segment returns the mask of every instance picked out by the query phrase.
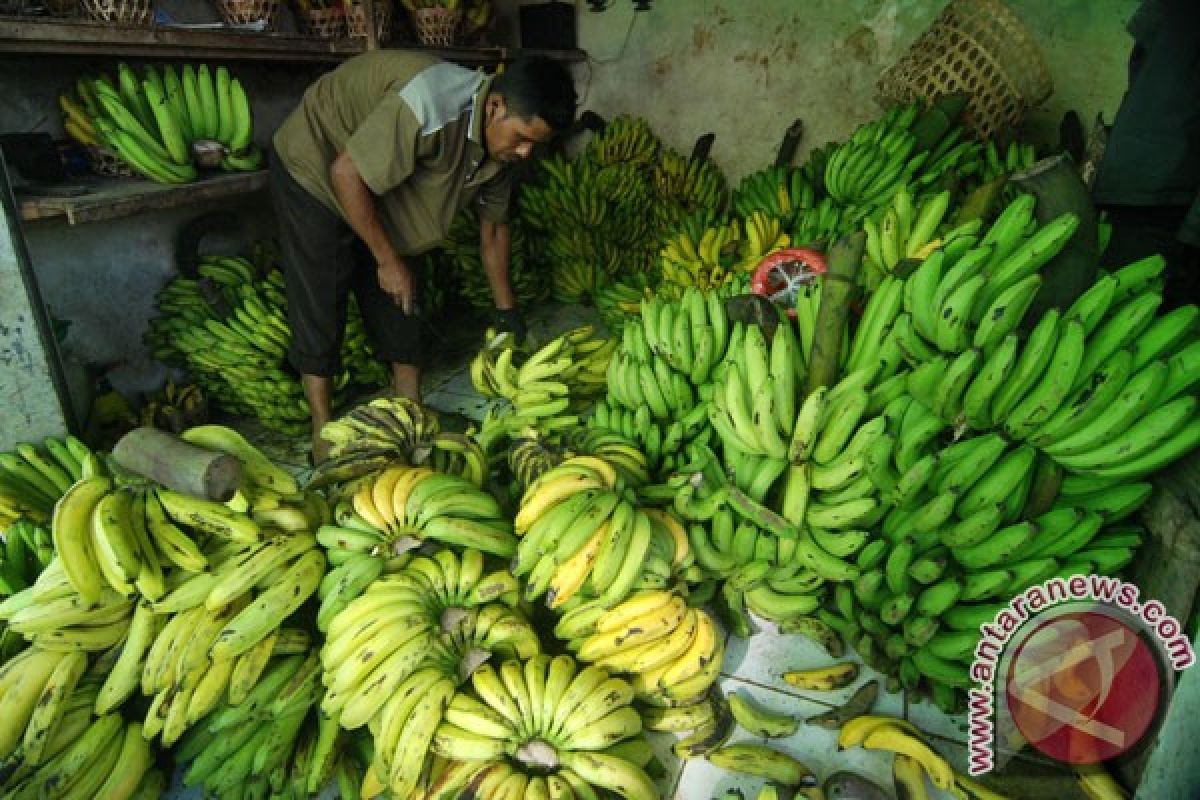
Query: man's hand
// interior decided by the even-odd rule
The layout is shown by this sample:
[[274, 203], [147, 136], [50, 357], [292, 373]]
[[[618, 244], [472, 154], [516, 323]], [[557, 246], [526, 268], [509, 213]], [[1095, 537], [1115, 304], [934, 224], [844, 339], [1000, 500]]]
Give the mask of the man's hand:
[[518, 309], [514, 307], [510, 309], [497, 309], [495, 313], [496, 317], [496, 329], [500, 332], [511, 332], [514, 336], [515, 340], [519, 343], [525, 338], [526, 332], [526, 326], [523, 317]]
[[413, 275], [408, 266], [401, 261], [381, 263], [378, 268], [377, 275], [380, 287], [405, 314], [413, 315], [415, 304], [415, 293]]

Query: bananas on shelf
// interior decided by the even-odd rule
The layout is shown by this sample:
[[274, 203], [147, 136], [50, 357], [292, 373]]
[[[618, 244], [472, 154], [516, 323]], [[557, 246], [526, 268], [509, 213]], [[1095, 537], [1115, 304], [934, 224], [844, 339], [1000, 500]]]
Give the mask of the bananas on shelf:
[[[475, 308], [490, 310], [494, 304], [491, 289], [481, 259], [478, 215], [470, 208], [466, 208], [456, 216], [442, 249], [442, 256], [453, 264], [452, 270], [459, 293]], [[518, 305], [524, 308], [534, 307], [548, 299], [550, 287], [546, 272], [540, 269], [530, 254], [530, 238], [526, 235], [524, 222], [519, 218], [510, 222], [511, 238], [508, 278]]]
[[399, 396], [378, 398], [354, 408], [322, 429], [321, 436], [331, 444], [330, 457], [318, 466], [308, 484], [310, 489], [352, 483], [355, 479], [374, 474], [391, 465], [428, 466], [440, 472], [461, 476], [476, 486], [483, 486], [488, 474], [486, 455], [471, 435], [441, 431], [436, 412]]
[[59, 97], [67, 133], [84, 145], [104, 144], [144, 176], [162, 183], [187, 183], [199, 177], [193, 161], [193, 145], [199, 141], [215, 141], [222, 149], [221, 168], [229, 172], [260, 169], [264, 155], [253, 140], [253, 119], [248, 97], [240, 81], [229, 74], [228, 68], [186, 64], [178, 71], [169, 63], [160, 69], [148, 64], [141, 78], [127, 64], [119, 64], [116, 84], [107, 75], [92, 79], [84, 76], [76, 81], [76, 96], [65, 94]]
[[[178, 277], [161, 290], [156, 301], [161, 315], [152, 320], [144, 340], [156, 357], [185, 366], [212, 401], [229, 412], [257, 417], [267, 427], [287, 433], [303, 433], [309, 425], [309, 408], [299, 381], [286, 365], [286, 356], [291, 340], [282, 272], [273, 269], [265, 278], [259, 278], [252, 262], [238, 258], [207, 256], [201, 259], [198, 279]], [[341, 355], [343, 369], [334, 379], [335, 405], [342, 405], [355, 385], [378, 386], [388, 382], [387, 368], [372, 355], [356, 304], [350, 301]]]
[[78, 479], [104, 472], [103, 462], [83, 442], [71, 435], [60, 438], [48, 437], [38, 444], [22, 443], [12, 451], [0, 453], [0, 532], [23, 517], [39, 522], [48, 522], [56, 503]]
[[[642, 734], [641, 718], [631, 703], [634, 692], [629, 683], [596, 666], [581, 667], [569, 656], [538, 655], [526, 660], [510, 660], [480, 668], [460, 691], [437, 688], [434, 700], [419, 700], [413, 715], [425, 720], [440, 715], [429, 706], [446, 706], [439, 725], [405, 749], [406, 755], [426, 746], [444, 762], [431, 771], [429, 796], [526, 797], [587, 798], [609, 793], [633, 800], [653, 800], [661, 795], [644, 769], [654, 757]], [[412, 790], [408, 782], [392, 789]]]

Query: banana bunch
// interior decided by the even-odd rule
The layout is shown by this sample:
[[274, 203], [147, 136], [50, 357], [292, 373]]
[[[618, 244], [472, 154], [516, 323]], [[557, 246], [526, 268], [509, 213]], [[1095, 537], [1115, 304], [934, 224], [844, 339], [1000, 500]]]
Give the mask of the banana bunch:
[[840, 205], [830, 197], [824, 197], [809, 208], [797, 210], [790, 231], [791, 240], [798, 245], [823, 250], [832, 244], [837, 238], [856, 229], [863, 216], [860, 209]]
[[718, 676], [724, 654], [724, 636], [709, 612], [699, 608], [690, 608], [678, 591], [661, 588], [641, 590], [610, 607], [595, 603], [581, 605], [561, 618], [555, 632], [561, 637], [570, 634], [567, 645], [580, 661], [600, 667], [609, 672], [628, 674], [634, 696], [647, 705], [658, 707], [695, 705], [704, 697]]
[[627, 480], [628, 486], [638, 486], [646, 482], [651, 476], [675, 470], [690, 459], [689, 450], [696, 445], [708, 445], [714, 433], [707, 420], [708, 408], [707, 403], [699, 402], [678, 419], [659, 420], [652, 415], [648, 406], [640, 406], [635, 412], [622, 404], [604, 399], [597, 403], [584, 425], [598, 435], [613, 436], [637, 450], [643, 463], [643, 470], [638, 473], [646, 475], [640, 480]]
[[696, 160], [687, 158], [670, 148], [664, 148], [659, 161], [653, 168], [653, 183], [656, 188], [656, 204], [653, 210], [656, 216], [658, 232], [662, 233], [674, 227], [687, 216], [700, 212], [717, 212], [725, 207], [727, 190], [725, 177], [710, 159]]
[[732, 195], [732, 206], [735, 212], [743, 218], [751, 216], [755, 212], [761, 212], [771, 219], [780, 220], [786, 228], [791, 229], [795, 212], [812, 208], [816, 204], [815, 190], [800, 169], [782, 166], [771, 166], [746, 175]]
[[[882, 276], [894, 274], [901, 260], [908, 259], [922, 260], [935, 250], [948, 245], [937, 235], [950, 207], [951, 193], [947, 190], [927, 196], [918, 205], [906, 186], [895, 194], [891, 203], [884, 208], [881, 217], [869, 216], [862, 223], [867, 236], [867, 248], [864, 263], [869, 276], [874, 276], [867, 284], [869, 289], [874, 290]], [[964, 234], [970, 229], [958, 231]]]
[[327, 424], [322, 430], [322, 438], [331, 443], [330, 458], [317, 467], [307, 486], [314, 488], [345, 484], [349, 490], [356, 479], [372, 475], [391, 465], [429, 466], [440, 472], [459, 476], [481, 487], [489, 474], [486, 454], [470, 431], [464, 434], [441, 431], [436, 412], [398, 396], [377, 398], [348, 412], [342, 417]]
[[639, 507], [619, 492], [617, 470], [605, 460], [592, 456], [571, 456], [532, 483], [522, 496], [513, 525], [520, 538], [511, 566], [513, 574], [525, 580], [524, 597], [531, 602], [546, 594], [548, 607], [570, 611], [581, 604], [602, 609], [619, 603], [635, 589], [665, 587], [674, 581], [675, 572], [686, 569], [691, 556], [686, 534], [678, 522]]
[[591, 138], [585, 150], [586, 156], [601, 165], [628, 163], [643, 166], [652, 165], [659, 153], [660, 141], [644, 118], [620, 115], [607, 122], [602, 131]]
[[[807, 371], [799, 337], [788, 319], [784, 316], [775, 327], [769, 343], [763, 328], [757, 324], [735, 323], [731, 330], [724, 360], [714, 378], [709, 420], [722, 442], [727, 462], [734, 462], [741, 454], [778, 461], [775, 477], [780, 474], [788, 458], [797, 421], [797, 387], [803, 380]], [[734, 472], [741, 475], [737, 482], [744, 487], [752, 485], [747, 469], [739, 470], [734, 465]], [[753, 493], [764, 497], [767, 489]], [[774, 482], [764, 476], [760, 480]]]
[[611, 280], [647, 272], [654, 267], [660, 238], [689, 214], [720, 209], [724, 202], [724, 178], [710, 161], [689, 161], [668, 148], [662, 148], [643, 121], [618, 118], [573, 161], [559, 156], [540, 160], [541, 180], [523, 185], [518, 200], [522, 220], [544, 240], [531, 247], [549, 264], [555, 298], [569, 304], [593, 296]]
[[[237, 258], [207, 256], [199, 263], [199, 280], [177, 277], [160, 292], [156, 302], [161, 315], [151, 321], [145, 340], [148, 347], [161, 360], [184, 365], [212, 400], [231, 413], [254, 416], [271, 429], [300, 434], [308, 428], [309, 408], [298, 379], [286, 368], [286, 353], [291, 341], [283, 274], [275, 269], [260, 279], [252, 262]], [[343, 405], [355, 385], [378, 386], [388, 382], [387, 369], [372, 355], [356, 303], [350, 303], [341, 355], [344, 370], [334, 378], [335, 406]]]
[[[448, 550], [415, 562], [405, 570], [377, 581], [333, 619], [321, 654], [326, 692], [320, 708], [347, 730], [368, 726], [375, 742], [375, 778], [396, 792], [411, 791], [419, 781], [426, 764], [430, 739], [442, 718], [446, 700], [492, 656], [530, 658], [541, 648], [531, 624], [518, 612], [503, 604], [483, 602], [487, 579], [479, 580], [483, 557], [475, 559], [479, 567], [471, 574], [456, 569], [472, 570], [466, 559], [460, 564]], [[426, 594], [430, 587], [440, 587], [435, 598]]]
[[520, 486], [521, 490], [533, 484], [540, 476], [560, 463], [568, 454], [561, 448], [550, 442], [534, 429], [530, 428], [521, 432], [518, 437], [514, 438], [508, 450], [507, 459], [509, 470]]
[[983, 167], [979, 175], [980, 182], [986, 183], [1000, 177], [1031, 168], [1037, 161], [1036, 151], [1032, 144], [1010, 140], [1002, 155], [995, 141], [990, 139], [984, 144], [983, 157]]
[[425, 540], [431, 540], [454, 546], [474, 548], [499, 557], [511, 557], [516, 545], [511, 524], [492, 495], [460, 476], [436, 472], [427, 467], [392, 466], [362, 481], [347, 500], [339, 503], [334, 512], [338, 526], [360, 533], [356, 538], [346, 534], [346, 547], [368, 553], [401, 554], [406, 549]]
[[[582, 427], [568, 432], [564, 437], [564, 446], [568, 448], [563, 454], [564, 458], [577, 454], [599, 458], [611, 465], [617, 472], [619, 480], [624, 487], [639, 488], [650, 480], [650, 474], [647, 455], [628, 437], [609, 431], [596, 430], [588, 427]], [[525, 485], [531, 485], [533, 481], [527, 481]]]
[[147, 399], [139, 411], [140, 425], [157, 428], [177, 434], [190, 427], [207, 422], [207, 400], [200, 386], [196, 384], [177, 385], [169, 378], [164, 388]]
[[888, 201], [895, 192], [910, 181], [914, 172], [924, 160], [921, 156], [912, 157], [917, 147], [916, 137], [909, 130], [920, 112], [916, 104], [891, 108], [884, 116], [858, 127], [847, 142], [840, 145], [830, 153], [824, 169], [823, 184], [828, 195], [842, 205], [872, 208]]
[[[481, 259], [478, 215], [472, 208], [466, 208], [455, 217], [443, 246], [442, 254], [452, 265], [451, 272], [462, 296], [475, 308], [489, 310], [493, 307], [493, 297]], [[549, 287], [545, 271], [539, 269], [530, 254], [531, 244], [522, 220], [518, 218], [510, 223], [511, 237], [508, 277], [519, 307], [533, 307], [549, 298]]]
[[[187, 576], [158, 603], [141, 602], [135, 611], [124, 647], [102, 690], [100, 702], [113, 709], [138, 690], [152, 699], [144, 721], [144, 733], [148, 739], [160, 735], [167, 747], [228, 697], [232, 703], [246, 696], [261, 679], [262, 671], [272, 654], [304, 652], [312, 641], [306, 630], [284, 627], [284, 622], [315, 593], [325, 573], [325, 558], [311, 533], [280, 534], [252, 548], [212, 547], [208, 552], [213, 571]], [[315, 680], [309, 677], [303, 690], [311, 694]]]
[[53, 543], [49, 529], [26, 518], [20, 518], [5, 529], [0, 550], [0, 598], [8, 597], [32, 585], [40, 574], [54, 558]]
[[106, 75], [95, 79], [81, 78], [75, 83], [78, 97], [60, 96], [67, 132], [83, 144], [105, 144], [146, 177], [162, 183], [185, 183], [195, 180], [198, 174], [192, 161], [192, 145], [198, 141], [216, 141], [225, 148], [220, 167], [230, 172], [259, 169], [264, 155], [253, 141], [253, 119], [248, 97], [240, 82], [223, 65], [212, 70], [206, 65], [185, 65], [178, 73], [172, 65], [165, 65], [161, 71], [148, 64], [141, 79], [127, 64], [119, 64], [116, 85]]
[[595, 307], [608, 330], [619, 330], [630, 316], [640, 314], [640, 302], [651, 293], [650, 281], [645, 273], [640, 272], [608, 283], [594, 293]]
[[908, 336], [901, 346], [910, 347], [912, 359], [926, 364], [938, 352], [959, 355], [973, 347], [990, 353], [1016, 328], [1040, 286], [1039, 269], [1062, 249], [1078, 227], [1078, 218], [1069, 212], [1039, 227], [1033, 217], [1034, 197], [1023, 194], [1003, 211], [981, 239], [971, 235], [956, 236], [926, 258], [904, 281], [904, 309], [911, 317], [911, 327], [916, 336]]
[[[127, 798], [158, 797], [165, 786], [165, 777], [154, 767], [155, 755], [137, 722], [128, 723], [117, 713], [93, 717], [81, 684], [92, 676], [79, 677], [87, 666], [71, 656], [30, 649], [28, 658], [15, 672], [41, 685], [36, 679], [44, 673], [48, 662], [56, 662], [44, 689], [39, 693], [33, 683], [27, 686], [33, 701], [42, 701], [25, 731], [26, 737], [34, 730], [34, 748], [40, 751], [35, 762], [24, 758], [1, 786], [8, 797], [95, 798], [99, 800], [120, 800]], [[24, 701], [6, 698], [6, 726], [14, 721], [14, 708]], [[69, 682], [75, 690], [61, 691]], [[52, 716], [54, 724], [45, 727]]]
[[[661, 794], [643, 768], [653, 756], [643, 739], [641, 718], [631, 703], [634, 694], [630, 684], [595, 666], [580, 668], [570, 656], [539, 656], [523, 661], [508, 660], [495, 667], [487, 665], [473, 673], [469, 690], [439, 692], [437, 701], [446, 707], [441, 723], [412, 747], [427, 745], [449, 764], [433, 778], [425, 797], [471, 796], [482, 798], [595, 797], [602, 791], [633, 800], [652, 800]], [[427, 704], [419, 700], [415, 714], [420, 714]], [[422, 715], [433, 719], [433, 710]]]
[[[263, 657], [257, 667], [257, 680], [239, 702], [224, 698], [181, 737], [174, 753], [180, 762], [190, 762], [182, 777], [187, 787], [202, 786], [210, 796], [223, 797], [243, 791], [261, 797], [284, 792], [290, 787], [305, 787], [302, 796], [307, 796], [309, 783], [320, 782], [333, 772], [333, 764], [339, 761], [337, 726], [315, 714], [315, 707], [322, 697], [321, 666], [315, 651]], [[310, 732], [315, 725], [316, 736]]]
[[[821, 605], [826, 579], [803, 564], [797, 540], [780, 537], [738, 517], [729, 507], [717, 510], [707, 525], [693, 521], [688, 528], [690, 544], [697, 564], [708, 574], [722, 580], [720, 603], [724, 612], [731, 618], [731, 628], [740, 635], [750, 627], [743, 613], [747, 610], [762, 618], [780, 623], [811, 614]], [[845, 555], [853, 539], [866, 538], [866, 533], [845, 535], [814, 529], [812, 535], [818, 546], [836, 556]]]
[[710, 290], [732, 283], [735, 272], [734, 265], [744, 262], [741, 244], [741, 226], [736, 219], [725, 220], [717, 219], [707, 210], [689, 216], [666, 237], [660, 251], [658, 267], [664, 284], [674, 284], [680, 287], [692, 286], [704, 290]]
[[547, 432], [573, 427], [579, 419], [572, 414], [604, 390], [611, 357], [617, 345], [616, 340], [592, 336], [594, 327], [585, 325], [554, 338], [525, 357], [508, 334], [497, 334], [489, 329], [485, 345], [472, 361], [470, 368], [472, 383], [481, 394], [505, 398], [511, 403], [511, 414], [505, 416], [504, 424], [511, 433], [531, 426]]
[[98, 474], [104, 471], [103, 463], [82, 441], [69, 434], [62, 438], [48, 437], [39, 444], [26, 443], [18, 444], [14, 451], [0, 453], [0, 532], [23, 517], [39, 522], [48, 521], [58, 500], [82, 477]]

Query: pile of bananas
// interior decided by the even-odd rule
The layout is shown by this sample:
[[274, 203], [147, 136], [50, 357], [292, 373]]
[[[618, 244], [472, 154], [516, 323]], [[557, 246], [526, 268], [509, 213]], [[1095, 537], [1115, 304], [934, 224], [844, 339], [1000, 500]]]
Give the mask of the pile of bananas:
[[0, 531], [24, 517], [40, 522], [48, 521], [56, 503], [79, 478], [102, 471], [103, 467], [98, 457], [81, 441], [70, 434], [62, 438], [48, 437], [38, 445], [31, 443], [18, 444], [15, 451], [0, 453]]
[[988, 140], [984, 145], [983, 154], [984, 158], [983, 167], [978, 177], [983, 184], [1000, 177], [1031, 168], [1038, 160], [1035, 148], [1032, 144], [1019, 142], [1015, 139], [1010, 141], [1002, 154], [994, 140]]
[[654, 166], [653, 181], [660, 199], [653, 209], [661, 232], [671, 229], [687, 216], [704, 211], [720, 210], [725, 207], [727, 190], [725, 178], [716, 165], [709, 159], [695, 160], [688, 158], [669, 148], [663, 148], [659, 162]]
[[321, 433], [322, 438], [331, 444], [330, 457], [318, 466], [308, 484], [309, 489], [352, 484], [358, 478], [369, 477], [392, 465], [430, 466], [437, 471], [461, 476], [476, 486], [483, 486], [488, 473], [486, 455], [477, 442], [469, 435], [441, 431], [436, 413], [406, 398], [398, 396], [377, 398], [352, 409], [342, 417], [325, 425]]
[[801, 169], [781, 166], [771, 166], [746, 175], [732, 195], [732, 207], [735, 213], [742, 217], [748, 217], [755, 212], [761, 212], [769, 218], [781, 221], [786, 229], [791, 230], [798, 212], [812, 208], [816, 202], [816, 193], [812, 184]]
[[591, 141], [579, 158], [570, 161], [560, 156], [539, 161], [543, 180], [522, 186], [519, 201], [522, 216], [529, 229], [545, 241], [533, 244], [533, 252], [543, 253], [551, 268], [554, 298], [571, 304], [593, 296], [610, 280], [650, 271], [655, 265], [660, 236], [686, 216], [703, 210], [718, 210], [725, 202], [724, 178], [710, 161], [692, 162], [660, 144], [644, 120], [618, 117]]
[[789, 246], [792, 240], [780, 219], [768, 216], [765, 211], [755, 210], [745, 217], [721, 221], [704, 212], [688, 217], [667, 237], [659, 255], [659, 270], [664, 284], [657, 291], [673, 296], [686, 287], [709, 289], [730, 286], [744, 273], [752, 273], [766, 255]]
[[[502, 569], [485, 575], [484, 554], [468, 548], [461, 558], [449, 549], [412, 559], [405, 567], [376, 581], [332, 618], [321, 654], [325, 690], [321, 711], [349, 730], [368, 726], [375, 743], [374, 776], [399, 796], [406, 796], [418, 785], [428, 760], [429, 742], [442, 718], [445, 702], [433, 700], [442, 693], [451, 694], [490, 658], [529, 658], [541, 652], [540, 641], [528, 620], [510, 605], [516, 602], [517, 582]], [[427, 709], [423, 697], [434, 701]]]
[[502, 417], [499, 427], [484, 424], [486, 429], [511, 435], [529, 426], [547, 434], [573, 427], [579, 422], [578, 412], [603, 391], [611, 357], [617, 345], [617, 340], [593, 336], [594, 327], [585, 325], [559, 335], [535, 350], [517, 345], [511, 334], [488, 330], [483, 347], [470, 364], [471, 383], [482, 395], [507, 399], [511, 405], [511, 414]]
[[240, 82], [231, 76], [227, 67], [185, 64], [178, 73], [172, 64], [164, 65], [160, 71], [147, 64], [141, 80], [130, 66], [119, 63], [116, 86], [107, 76], [77, 79], [75, 98], [66, 93], [59, 98], [68, 135], [85, 145], [105, 145], [145, 177], [161, 183], [189, 183], [199, 175], [193, 160], [193, 149], [197, 142], [214, 142], [222, 148], [221, 168], [227, 171], [246, 171], [261, 168], [264, 153], [253, 141], [253, 119], [248, 97]]
[[[442, 256], [452, 264], [451, 274], [455, 276], [458, 290], [471, 306], [488, 311], [494, 307], [493, 295], [481, 260], [478, 216], [472, 208], [466, 208], [457, 215], [442, 246]], [[508, 278], [518, 306], [526, 308], [534, 307], [548, 299], [550, 287], [549, 276], [530, 255], [530, 240], [525, 231], [525, 223], [519, 218], [510, 222], [511, 238]]]
[[168, 379], [163, 389], [146, 399], [138, 413], [141, 425], [160, 429], [172, 433], [178, 434], [188, 428], [204, 424], [208, 416], [208, 403], [201, 387], [195, 384], [176, 385], [173, 380]]
[[[633, 688], [626, 682], [593, 665], [581, 669], [571, 657], [538, 655], [525, 660], [506, 660], [496, 667], [487, 664], [473, 673], [469, 686], [455, 693], [452, 688], [438, 693], [446, 713], [431, 737], [432, 753], [448, 762], [432, 776], [428, 797], [470, 796], [483, 798], [594, 797], [599, 789], [630, 800], [654, 800], [660, 793], [642, 767], [649, 763], [653, 753], [641, 737], [641, 718], [631, 704]], [[420, 700], [414, 713], [432, 719], [438, 714]]]
[[921, 111], [916, 104], [892, 107], [884, 116], [860, 126], [849, 139], [831, 152], [824, 167], [824, 187], [829, 196], [843, 205], [870, 208], [886, 203], [896, 191], [909, 182], [924, 159], [910, 161], [917, 146], [916, 137], [909, 131]]
[[[239, 258], [208, 256], [201, 259], [198, 279], [177, 277], [158, 294], [157, 305], [161, 315], [151, 321], [145, 342], [155, 356], [167, 362], [183, 364], [215, 403], [232, 413], [254, 416], [266, 426], [287, 433], [302, 433], [308, 428], [309, 408], [299, 381], [286, 365], [286, 355], [291, 339], [282, 274], [277, 269], [260, 279], [252, 262]], [[380, 386], [388, 381], [387, 368], [372, 355], [356, 304], [350, 301], [341, 355], [343, 371], [334, 378], [335, 405], [341, 404], [356, 386]]]
[[94, 702], [103, 674], [103, 661], [89, 667], [86, 652], [32, 647], [8, 661], [0, 688], [5, 707], [0, 733], [0, 750], [7, 766], [0, 781], [0, 791], [11, 797], [71, 797], [113, 800], [120, 798], [158, 798], [165, 788], [165, 776], [154, 767], [155, 755], [138, 722], [127, 723], [119, 713], [95, 713]]

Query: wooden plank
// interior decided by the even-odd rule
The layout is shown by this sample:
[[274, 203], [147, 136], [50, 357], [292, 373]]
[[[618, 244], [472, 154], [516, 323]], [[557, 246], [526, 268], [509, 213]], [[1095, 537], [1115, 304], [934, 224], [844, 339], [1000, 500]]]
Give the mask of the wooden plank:
[[[232, 30], [190, 30], [162, 27], [138, 28], [83, 21], [34, 21], [15, 19], [0, 19], [0, 54], [91, 55], [109, 55], [121, 57], [144, 57], [279, 61], [284, 62], [338, 62], [364, 51], [369, 44], [362, 39], [329, 40], [293, 34], [252, 32]], [[521, 50], [502, 47], [467, 47], [433, 48], [405, 46], [399, 48], [431, 53], [447, 60], [467, 64], [492, 64], [512, 60], [522, 53], [538, 54], [568, 62], [581, 62], [587, 55], [581, 50]]]
[[65, 216], [70, 225], [111, 219], [143, 212], [180, 207], [200, 202], [258, 191], [267, 186], [267, 170], [260, 171], [221, 175], [189, 184], [168, 185], [142, 180], [97, 180], [83, 182], [95, 189], [88, 194], [76, 197], [24, 197], [21, 203], [21, 218], [27, 221]]

